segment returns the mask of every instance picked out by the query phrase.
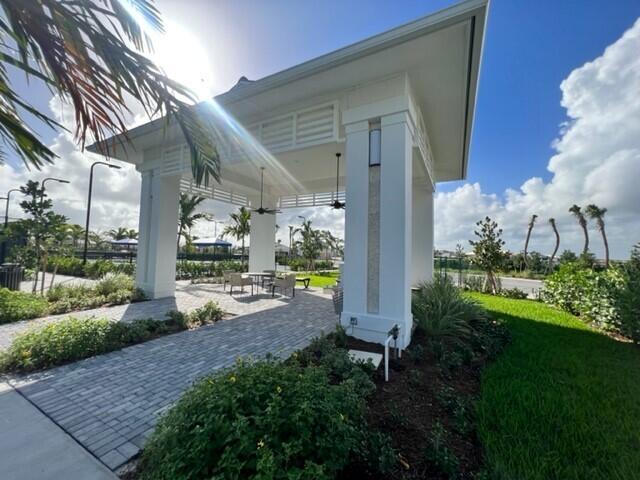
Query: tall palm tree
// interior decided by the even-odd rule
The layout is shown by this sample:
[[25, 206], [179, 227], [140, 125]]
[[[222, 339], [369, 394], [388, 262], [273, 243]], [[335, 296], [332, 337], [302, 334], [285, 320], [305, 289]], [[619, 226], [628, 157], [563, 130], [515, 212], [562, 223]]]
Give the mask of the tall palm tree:
[[314, 263], [325, 244], [324, 241], [325, 237], [322, 232], [311, 227], [311, 220], [303, 220], [303, 221], [300, 227], [296, 228], [294, 233], [300, 233], [302, 238], [298, 243], [302, 257], [307, 261], [306, 269], [310, 271], [314, 269]]
[[608, 242], [605, 230], [605, 224], [604, 217], [607, 211], [607, 208], [600, 208], [594, 204], [590, 204], [585, 208], [585, 212], [589, 218], [596, 220], [596, 224], [598, 229], [601, 233], [605, 249], [605, 268], [609, 268], [609, 249]]
[[209, 214], [202, 212], [195, 212], [196, 208], [207, 198], [184, 193], [180, 193], [179, 204], [178, 230], [177, 247], [179, 250], [180, 239], [184, 236], [186, 240], [188, 234], [197, 221], [202, 219], [209, 220], [212, 218]]
[[524, 251], [523, 255], [525, 267], [528, 268], [528, 258], [527, 260], [528, 248], [531, 234], [533, 227], [534, 229], [535, 222], [538, 216], [535, 214], [533, 214], [528, 225], [528, 228], [524, 247]]
[[555, 241], [555, 246], [553, 252], [550, 257], [549, 262], [549, 271], [552, 268], [554, 259], [556, 255], [560, 245], [560, 238], [556, 223], [554, 218], [550, 218], [548, 221], [552, 228], [554, 233], [556, 242]]
[[[57, 155], [39, 140], [21, 116], [25, 112], [52, 128], [63, 128], [60, 124], [32, 106], [11, 87], [13, 78], [8, 75], [8, 65], [43, 83], [73, 107], [76, 124], [75, 137], [82, 149], [89, 135], [98, 142], [109, 135], [126, 132], [127, 104], [129, 98], [142, 105], [150, 116], [164, 116], [167, 122], [174, 120], [182, 132], [190, 149], [194, 179], [199, 184], [219, 179], [220, 165], [218, 155], [203, 111], [191, 107], [196, 97], [188, 89], [167, 77], [144, 53], [150, 50], [151, 42], [136, 18], [143, 17], [145, 23], [162, 33], [163, 27], [159, 12], [150, 0], [79, 0], [73, 1], [51, 0], [0, 0], [0, 36], [0, 106], [0, 145], [6, 145], [21, 157], [25, 165], [39, 168], [54, 161]], [[0, 159], [5, 156], [4, 146], [0, 146]]]
[[587, 221], [582, 211], [580, 206], [574, 204], [569, 210], [570, 214], [571, 212], [577, 220], [581, 228], [582, 228], [585, 240], [583, 250], [583, 256], [587, 254], [589, 246], [589, 239], [587, 227]]
[[226, 226], [221, 234], [223, 238], [227, 235], [233, 236], [237, 241], [241, 241], [242, 258], [244, 263], [245, 257], [245, 237], [250, 234], [250, 220], [251, 212], [244, 207], [240, 207], [238, 212], [229, 214], [233, 223]]

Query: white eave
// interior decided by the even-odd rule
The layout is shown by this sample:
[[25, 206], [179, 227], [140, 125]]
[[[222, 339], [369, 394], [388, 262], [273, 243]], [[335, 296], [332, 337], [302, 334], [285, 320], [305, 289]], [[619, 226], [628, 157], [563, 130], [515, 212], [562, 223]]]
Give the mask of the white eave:
[[[435, 158], [447, 166], [439, 176], [440, 180], [464, 179], [466, 175], [487, 11], [489, 0], [467, 0], [435, 13], [255, 81], [240, 83], [227, 92], [216, 97], [216, 101], [243, 122], [249, 114], [254, 116], [271, 111], [278, 105], [300, 101], [303, 95], [315, 97], [329, 94], [329, 92], [366, 82], [385, 68], [384, 61], [376, 71], [359, 68], [364, 58], [385, 58], [384, 53], [394, 52], [393, 48], [412, 44], [411, 58], [401, 59], [389, 68], [402, 68], [402, 61], [408, 64], [418, 61], [426, 61], [416, 49], [419, 44], [410, 42], [451, 27], [460, 27], [456, 38], [455, 57], [462, 62], [456, 72], [447, 74], [455, 76], [456, 83], [454, 92], [456, 96], [449, 123], [437, 124], [439, 113], [445, 100], [436, 100], [435, 106], [427, 105], [422, 110], [437, 110], [430, 115], [436, 120], [424, 119], [435, 148]], [[130, 130], [126, 136], [119, 135], [105, 141], [102, 146], [111, 146], [110, 156], [134, 163], [141, 161], [141, 151], [167, 141], [160, 136], [164, 120], [158, 119]], [[87, 148], [93, 152], [100, 153], [99, 145], [95, 144]], [[446, 137], [442, 149], [437, 145], [439, 140], [433, 137]], [[421, 92], [419, 84], [414, 86], [418, 95], [426, 96], [428, 92]], [[123, 147], [127, 140], [134, 144]], [[450, 82], [438, 80], [444, 85]], [[424, 70], [430, 65], [421, 65]], [[464, 39], [459, 33], [464, 31]]]

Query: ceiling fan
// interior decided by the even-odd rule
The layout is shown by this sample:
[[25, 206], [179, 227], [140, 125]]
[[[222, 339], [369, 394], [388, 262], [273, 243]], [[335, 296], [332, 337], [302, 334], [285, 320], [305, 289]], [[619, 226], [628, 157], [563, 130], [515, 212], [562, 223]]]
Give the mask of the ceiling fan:
[[263, 208], [263, 198], [264, 176], [264, 167], [261, 167], [261, 177], [260, 200], [260, 207], [251, 211], [258, 213], [259, 215], [281, 213], [280, 210], [267, 208]]
[[340, 161], [341, 153], [336, 153], [336, 160], [337, 164], [336, 175], [336, 184], [335, 199], [329, 206], [336, 210], [341, 209], [346, 209], [346, 202], [340, 202], [338, 198], [339, 187], [339, 183]]

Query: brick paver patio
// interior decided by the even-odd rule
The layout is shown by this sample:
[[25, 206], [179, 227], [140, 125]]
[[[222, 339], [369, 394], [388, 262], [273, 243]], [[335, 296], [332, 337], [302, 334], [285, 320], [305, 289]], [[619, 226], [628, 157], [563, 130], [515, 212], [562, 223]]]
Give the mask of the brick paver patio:
[[[147, 317], [169, 307], [185, 310], [188, 303], [192, 308], [212, 299], [218, 301], [224, 309], [239, 316], [195, 330], [178, 333], [107, 354], [10, 381], [21, 393], [111, 469], [115, 469], [137, 454], [160, 416], [198, 378], [207, 373], [232, 364], [236, 358], [250, 356], [257, 358], [272, 353], [285, 357], [295, 350], [304, 347], [315, 335], [333, 330], [336, 320], [330, 298], [317, 292], [298, 292], [294, 299], [281, 297], [273, 299], [268, 295], [239, 295], [232, 298], [210, 285], [186, 285], [182, 284], [176, 296], [177, 307], [170, 299], [142, 303], [128, 307], [142, 307]], [[132, 319], [128, 310], [115, 307], [102, 313]]]

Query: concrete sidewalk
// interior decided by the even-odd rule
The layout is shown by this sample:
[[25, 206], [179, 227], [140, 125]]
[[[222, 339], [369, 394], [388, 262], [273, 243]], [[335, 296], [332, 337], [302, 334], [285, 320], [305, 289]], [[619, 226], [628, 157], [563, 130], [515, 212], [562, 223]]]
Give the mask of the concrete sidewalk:
[[40, 411], [7, 384], [0, 381], [0, 477], [4, 480], [117, 480], [114, 474]]

